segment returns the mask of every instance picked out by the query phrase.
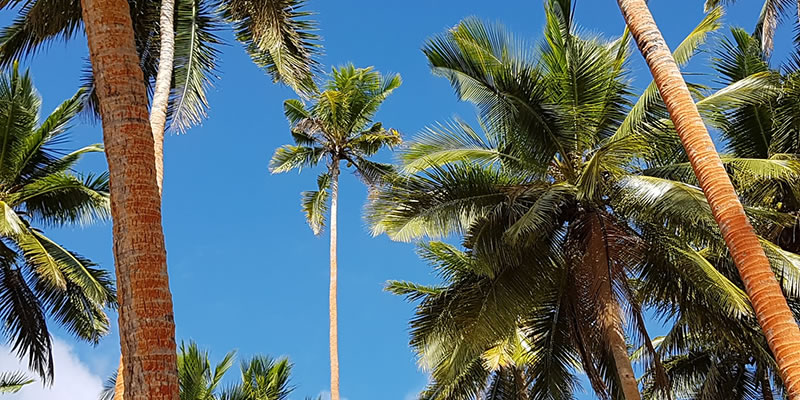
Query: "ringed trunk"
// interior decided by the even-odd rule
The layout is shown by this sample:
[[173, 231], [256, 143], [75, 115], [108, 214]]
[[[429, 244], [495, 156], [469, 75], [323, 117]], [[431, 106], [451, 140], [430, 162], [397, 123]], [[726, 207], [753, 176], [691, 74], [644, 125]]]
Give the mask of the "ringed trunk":
[[161, 219], [161, 207], [156, 175], [153, 134], [148, 121], [147, 95], [135, 45], [129, 6], [127, 0], [81, 0], [82, 9], [103, 126], [104, 143], [109, 170], [116, 273], [120, 300], [119, 319], [125, 400], [178, 400], [179, 394], [174, 319], [166, 265], [166, 254]]
[[338, 193], [339, 161], [334, 159], [330, 170], [331, 178], [331, 197], [330, 220], [330, 284], [329, 295], [330, 353], [331, 375], [331, 400], [340, 400], [339, 387], [339, 364], [338, 341], [338, 316], [337, 293], [338, 288], [337, 267], [337, 221]]
[[618, 0], [618, 4], [629, 28], [650, 69], [688, 156], [691, 164], [706, 197], [749, 296], [759, 322], [777, 362], [789, 399], [800, 399], [800, 332], [758, 239], [748, 219], [717, 153], [713, 143], [692, 99], [681, 74], [644, 0]]

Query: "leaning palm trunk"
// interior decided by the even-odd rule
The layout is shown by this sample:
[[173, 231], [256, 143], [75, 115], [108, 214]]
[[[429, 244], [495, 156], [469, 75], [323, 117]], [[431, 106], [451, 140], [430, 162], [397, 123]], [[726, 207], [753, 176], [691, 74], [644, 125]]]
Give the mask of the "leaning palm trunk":
[[331, 376], [331, 400], [340, 400], [339, 387], [339, 365], [338, 342], [338, 317], [337, 294], [338, 283], [337, 272], [338, 267], [337, 262], [337, 213], [338, 193], [339, 161], [334, 158], [330, 171], [331, 179], [331, 197], [330, 220], [330, 278], [329, 301], [329, 328]]
[[612, 267], [609, 262], [610, 258], [605, 235], [599, 228], [592, 228], [586, 244], [586, 252], [579, 268], [581, 277], [589, 289], [588, 295], [596, 302], [598, 321], [601, 330], [602, 340], [613, 359], [621, 390], [625, 400], [641, 400], [637, 382], [629, 355], [623, 326], [622, 311], [612, 291], [612, 278], [610, 274]]
[[148, 122], [147, 97], [135, 44], [128, 1], [123, 0], [81, 0], [82, 8], [103, 125], [104, 141], [109, 169], [115, 257], [120, 306], [120, 333], [126, 400], [151, 400], [164, 399], [175, 400], [179, 398], [176, 351], [172, 303], [167, 274], [165, 245], [161, 221], [160, 197], [156, 180], [153, 136]]
[[687, 153], [693, 169], [703, 190], [742, 279], [762, 329], [776, 360], [789, 397], [793, 399], [800, 399], [800, 332], [758, 239], [748, 220], [677, 66], [647, 7], [645, 0], [618, 0], [619, 7], [649, 67]]

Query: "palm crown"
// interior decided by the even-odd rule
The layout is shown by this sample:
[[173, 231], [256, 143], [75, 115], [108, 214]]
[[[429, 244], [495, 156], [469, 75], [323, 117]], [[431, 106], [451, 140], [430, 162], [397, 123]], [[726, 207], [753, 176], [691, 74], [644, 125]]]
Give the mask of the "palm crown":
[[270, 170], [276, 174], [314, 166], [324, 161], [328, 163], [328, 171], [318, 176], [318, 190], [303, 193], [303, 209], [310, 225], [316, 234], [320, 233], [324, 225], [328, 194], [331, 184], [332, 172], [338, 174], [339, 163], [343, 161], [354, 167], [357, 175], [370, 185], [376, 184], [389, 170], [389, 166], [367, 159], [382, 148], [396, 146], [401, 142], [400, 133], [393, 129], [385, 129], [381, 122], [373, 123], [372, 119], [381, 104], [401, 83], [400, 75], [385, 78], [371, 68], [357, 68], [350, 65], [339, 68], [334, 68], [330, 80], [325, 86], [323, 92], [315, 95], [313, 104], [306, 106], [299, 100], [287, 100], [284, 104], [284, 112], [290, 124], [294, 145], [286, 145], [276, 150], [270, 164]]
[[108, 175], [79, 175], [73, 172], [74, 166], [85, 153], [102, 151], [102, 146], [94, 145], [66, 153], [62, 151], [70, 124], [80, 110], [84, 95], [83, 90], [60, 105], [44, 121], [38, 121], [41, 102], [27, 73], [20, 74], [15, 64], [13, 69], [0, 77], [0, 119], [4, 128], [0, 131], [0, 206], [3, 211], [0, 220], [0, 317], [3, 322], [2, 332], [19, 355], [28, 359], [29, 367], [47, 379], [52, 379], [53, 367], [51, 343], [47, 320], [48, 315], [79, 338], [95, 343], [108, 332], [109, 321], [104, 309], [115, 304], [115, 293], [110, 275], [87, 259], [64, 248], [34, 227], [35, 223], [57, 226], [87, 223], [109, 215]]
[[[444, 286], [430, 288], [397, 281], [389, 289], [422, 301], [412, 324], [412, 343], [432, 370], [433, 383], [425, 395], [433, 399], [466, 399], [476, 395], [491, 372], [483, 361], [491, 350], [522, 332], [530, 357], [525, 363], [524, 391], [534, 398], [570, 398], [575, 385], [575, 362], [580, 362], [598, 396], [616, 398], [622, 391], [621, 364], [627, 362], [627, 351], [617, 336], [627, 318], [630, 338], [643, 343], [662, 386], [667, 382], [643, 325], [642, 307], [652, 304], [661, 315], [698, 323], [698, 329], [712, 329], [698, 317], [705, 311], [725, 321], [753, 322], [752, 311], [732, 269], [713, 268], [725, 249], [702, 192], [695, 185], [659, 176], [660, 168], [682, 162], [685, 158], [654, 84], [633, 103], [627, 77], [628, 34], [612, 42], [580, 35], [573, 25], [571, 1], [547, 1], [545, 39], [536, 54], [499, 28], [468, 20], [428, 42], [424, 50], [435, 72], [450, 79], [459, 97], [478, 105], [483, 133], [461, 122], [430, 128], [400, 155], [405, 171], [376, 195], [367, 212], [376, 233], [387, 233], [398, 241], [463, 233], [466, 253], [450, 248], [425, 255], [443, 272]], [[698, 108], [708, 120], [721, 118], [724, 110], [763, 103], [776, 89], [772, 74], [755, 74], [708, 95], [695, 85]], [[720, 10], [713, 10], [674, 52], [678, 63], [685, 64], [709, 32], [719, 28]], [[759, 180], [780, 180], [763, 167], [770, 161], [728, 160]], [[757, 222], [780, 223], [781, 215], [751, 206], [748, 210]], [[792, 258], [773, 246], [767, 249], [775, 260]], [[621, 348], [622, 358], [611, 350]]]

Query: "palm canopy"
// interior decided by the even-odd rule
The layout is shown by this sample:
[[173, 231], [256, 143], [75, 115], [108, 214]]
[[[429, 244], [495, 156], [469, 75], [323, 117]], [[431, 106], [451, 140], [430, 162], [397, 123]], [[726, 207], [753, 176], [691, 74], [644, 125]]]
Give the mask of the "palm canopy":
[[[317, 24], [309, 18], [311, 13], [305, 10], [305, 0], [175, 0], [175, 56], [169, 107], [169, 118], [173, 129], [184, 131], [202, 121], [208, 108], [206, 92], [217, 78], [219, 50], [224, 44], [218, 33], [225, 26], [231, 27], [237, 40], [242, 44], [255, 63], [262, 68], [276, 81], [282, 82], [304, 93], [315, 90], [311, 75], [317, 66], [316, 57], [319, 51], [318, 37], [314, 32]], [[8, 26], [0, 30], [0, 65], [8, 65], [18, 58], [31, 55], [55, 41], [73, 39], [83, 31], [81, 1], [29, 0], [0, 0], [0, 9], [17, 8], [19, 16]], [[129, 0], [136, 42], [146, 83], [151, 91], [157, 71], [160, 42], [159, 18], [160, 1], [142, 0]], [[95, 106], [92, 78], [88, 73], [85, 84], [90, 93], [85, 99]]]
[[302, 206], [310, 226], [316, 234], [320, 233], [325, 223], [332, 168], [338, 169], [339, 162], [343, 161], [355, 168], [355, 173], [368, 185], [376, 185], [389, 170], [390, 166], [367, 159], [382, 148], [396, 146], [402, 141], [397, 130], [384, 128], [381, 122], [373, 122], [373, 118], [382, 102], [402, 83], [399, 75], [384, 76], [370, 68], [356, 68], [350, 65], [332, 69], [331, 79], [325, 84], [322, 92], [314, 95], [312, 104], [306, 105], [300, 100], [292, 99], [284, 102], [284, 112], [290, 124], [294, 145], [286, 145], [277, 149], [270, 163], [270, 170], [274, 173], [281, 173], [315, 166], [324, 161], [328, 163], [329, 170], [318, 177], [318, 190], [303, 193]]
[[102, 152], [101, 145], [93, 145], [69, 152], [63, 151], [71, 123], [80, 110], [84, 93], [80, 91], [59, 106], [44, 120], [39, 119], [41, 101], [27, 72], [21, 74], [16, 65], [0, 76], [0, 118], [3, 127], [0, 131], [0, 232], [0, 318], [3, 322], [2, 333], [19, 356], [27, 358], [29, 367], [49, 381], [53, 375], [52, 345], [48, 325], [48, 316], [79, 338], [94, 343], [109, 331], [109, 320], [104, 309], [115, 304], [115, 292], [110, 275], [88, 259], [62, 247], [33, 225], [56, 226], [84, 224], [109, 216], [108, 178], [105, 173], [98, 175], [79, 175], [72, 169], [85, 153]]
[[[571, 1], [547, 1], [545, 37], [536, 53], [500, 28], [469, 18], [423, 47], [434, 72], [450, 79], [458, 97], [478, 105], [480, 130], [461, 121], [429, 128], [401, 153], [402, 173], [376, 193], [366, 212], [375, 234], [386, 233], [397, 241], [462, 234], [466, 252], [447, 250], [444, 288], [392, 287], [421, 301], [412, 324], [412, 344], [424, 359], [432, 359], [431, 399], [472, 399], [485, 388], [489, 375], [481, 356], [521, 331], [528, 334], [530, 359], [524, 364], [529, 398], [571, 398], [575, 385], [576, 361], [588, 376], [596, 393], [603, 398], [619, 397], [620, 384], [603, 330], [617, 318], [626, 318], [631, 339], [648, 347], [648, 362], [660, 371], [657, 352], [649, 345], [640, 309], [650, 305], [669, 318], [692, 301], [727, 319], [753, 318], [745, 294], [730, 277], [715, 268], [715, 261], [726, 251], [701, 190], [689, 183], [657, 176], [651, 169], [682, 162], [685, 158], [654, 84], [635, 100], [627, 78], [628, 34], [611, 41], [580, 34], [573, 22]], [[693, 85], [698, 107], [708, 121], [719, 117], [723, 110], [761, 104], [778, 89], [771, 74], [754, 74], [714, 92]], [[719, 28], [720, 9], [711, 11], [674, 52], [679, 63], [686, 63], [710, 32]], [[751, 218], [766, 223], [786, 223], [786, 215], [750, 206]], [[739, 159], [728, 161], [767, 181], [772, 176]], [[662, 294], [641, 299], [641, 286], [649, 283], [648, 292]], [[609, 306], [623, 308], [624, 313], [603, 313]], [[666, 380], [662, 372], [658, 375], [663, 389]], [[775, 248], [776, 259], [786, 254]]]

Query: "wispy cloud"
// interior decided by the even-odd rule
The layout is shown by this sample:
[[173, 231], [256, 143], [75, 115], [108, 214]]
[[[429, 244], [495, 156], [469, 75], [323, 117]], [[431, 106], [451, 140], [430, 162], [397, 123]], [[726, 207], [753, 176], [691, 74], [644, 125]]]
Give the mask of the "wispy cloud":
[[[55, 365], [55, 378], [52, 387], [43, 387], [39, 380], [24, 387], [20, 392], [10, 395], [3, 395], [3, 400], [93, 400], [97, 399], [102, 389], [102, 378], [92, 374], [89, 369], [76, 355], [70, 345], [60, 339], [54, 338], [53, 343], [53, 353]], [[0, 346], [0, 371], [27, 371], [26, 366], [18, 360], [16, 355], [10, 352], [8, 347]], [[35, 378], [35, 374], [29, 373], [30, 377]]]

